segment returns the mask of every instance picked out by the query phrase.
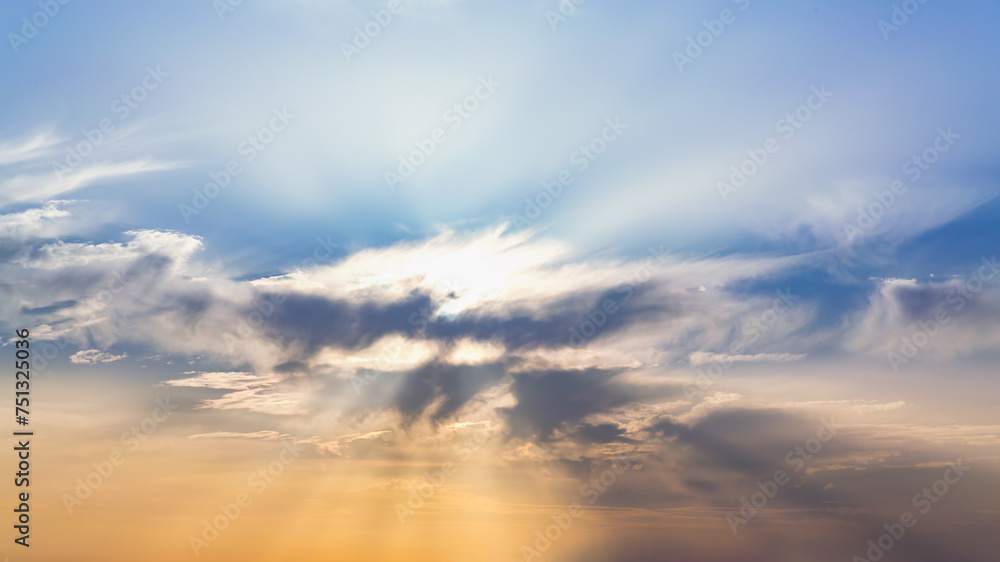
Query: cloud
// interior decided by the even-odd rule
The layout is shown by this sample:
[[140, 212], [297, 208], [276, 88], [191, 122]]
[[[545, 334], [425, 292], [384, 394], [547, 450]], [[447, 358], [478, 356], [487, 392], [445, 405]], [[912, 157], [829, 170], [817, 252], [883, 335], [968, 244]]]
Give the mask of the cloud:
[[850, 329], [845, 337], [845, 348], [850, 351], [884, 355], [891, 353], [903, 355], [904, 346], [913, 346], [914, 350], [928, 358], [948, 358], [960, 353], [994, 349], [1000, 344], [1000, 327], [995, 320], [1000, 316], [1000, 285], [995, 256], [986, 257], [966, 276], [942, 280], [886, 279], [880, 280], [865, 309], [852, 315], [850, 319]]
[[605, 444], [618, 442], [627, 443], [637, 443], [634, 439], [628, 438], [626, 429], [615, 423], [605, 423], [603, 424], [582, 424], [575, 429], [574, 437], [580, 442], [594, 444]]
[[33, 205], [14, 212], [0, 213], [0, 262], [11, 259], [24, 254], [41, 243], [70, 238], [79, 239], [100, 230], [105, 222], [115, 220], [118, 210], [113, 205], [101, 204], [79, 200], [53, 200], [40, 205]]
[[352, 435], [341, 438], [344, 442], [350, 442], [360, 440], [368, 440], [375, 439], [391, 432], [384, 430], [380, 431], [374, 431], [359, 435]]
[[[683, 505], [727, 505], [784, 462], [785, 455], [819, 426], [814, 411], [829, 408], [868, 418], [897, 415], [911, 399], [874, 400], [852, 397], [841, 403], [799, 402], [760, 408], [741, 393], [720, 390], [696, 405], [683, 400], [684, 376], [693, 367], [717, 360], [785, 363], [807, 359], [790, 349], [816, 312], [806, 304], [781, 316], [767, 336], [739, 356], [713, 352], [742, 337], [738, 327], [771, 309], [774, 292], [743, 291], [744, 280], [774, 279], [797, 260], [650, 257], [634, 260], [598, 258], [533, 233], [489, 229], [445, 232], [425, 240], [362, 250], [333, 263], [248, 281], [203, 257], [201, 238], [160, 229], [128, 231], [119, 241], [37, 240], [0, 264], [8, 316], [29, 315], [45, 336], [98, 345], [140, 345], [157, 353], [202, 356], [206, 363], [161, 384], [210, 395], [197, 403], [196, 410], [275, 416], [280, 429], [239, 428], [195, 433], [191, 439], [297, 440], [318, 455], [388, 459], [418, 451], [443, 460], [475, 428], [489, 428], [491, 457], [515, 466], [537, 466], [551, 474], [585, 476], [611, 455], [635, 455], [648, 468], [606, 496], [607, 504], [660, 508]], [[846, 428], [809, 467], [814, 473], [782, 502], [822, 510], [828, 497], [845, 489], [840, 471], [867, 472], [876, 491], [885, 472], [942, 460], [937, 451], [948, 446], [994, 447], [997, 436], [987, 428], [956, 429], [951, 443], [943, 430], [922, 439], [918, 428], [882, 425]], [[895, 282], [877, 296], [896, 324], [926, 311], [925, 296]], [[570, 336], [611, 298], [618, 305], [589, 339], [576, 346]], [[375, 374], [371, 384], [357, 391], [352, 383], [362, 374]], [[38, 220], [57, 222], [72, 218], [55, 214]]]
[[95, 349], [79, 351], [70, 356], [70, 362], [77, 364], [85, 364], [108, 363], [126, 358], [127, 354], [115, 355]]
[[728, 408], [712, 412], [690, 425], [686, 425], [667, 419], [661, 420], [648, 428], [651, 433], [668, 438], [676, 438], [678, 443], [691, 448], [694, 461], [706, 468], [725, 469], [750, 475], [764, 473], [783, 460], [790, 449], [806, 439], [809, 425], [804, 416], [776, 409], [758, 409]]
[[217, 432], [200, 434], [196, 434], [188, 436], [189, 439], [245, 439], [271, 441], [284, 440], [291, 438], [292, 436], [271, 430], [263, 430], [250, 433], [228, 432]]
[[[373, 415], [386, 425], [439, 427], [458, 422], [502, 423], [511, 442], [531, 441], [549, 448], [544, 454], [575, 460], [612, 448], [642, 444], [642, 428], [651, 418], [664, 416], [708, 434], [704, 423], [743, 400], [741, 393], [722, 391], [694, 406], [681, 400], [683, 370], [715, 361], [760, 362], [803, 361], [805, 354], [789, 351], [803, 335], [816, 313], [806, 302], [781, 315], [768, 334], [738, 356], [712, 352], [742, 338], [739, 327], [768, 313], [775, 299], [773, 291], [746, 291], [747, 281], [772, 280], [800, 262], [793, 258], [682, 258], [658, 251], [634, 260], [615, 259], [583, 253], [535, 232], [511, 232], [503, 225], [463, 231], [445, 230], [431, 238], [363, 249], [328, 265], [306, 265], [284, 274], [236, 282], [243, 272], [228, 271], [200, 255], [205, 245], [199, 237], [163, 230], [128, 230], [119, 241], [34, 240], [0, 265], [3, 276], [7, 317], [30, 314], [40, 337], [102, 346], [140, 345], [160, 353], [202, 357], [211, 367], [197, 369], [161, 384], [222, 393], [200, 400], [197, 408], [308, 417], [335, 410], [350, 416]], [[58, 205], [9, 223], [68, 220]], [[857, 401], [858, 413], [891, 412], [895, 401]], [[895, 288], [884, 293], [896, 306], [919, 310], [916, 298], [898, 296]], [[595, 332], [582, 342], [572, 338], [589, 321]], [[370, 374], [373, 381], [358, 390], [353, 383]]]
[[697, 366], [712, 363], [720, 363], [724, 364], [732, 362], [779, 362], [796, 361], [806, 358], [805, 354], [771, 353], [764, 353], [752, 355], [735, 355], [719, 354], [703, 352], [696, 352], [689, 355], [688, 359], [691, 366]]
[[434, 423], [440, 423], [454, 415], [471, 399], [488, 386], [496, 383], [503, 377], [505, 370], [502, 365], [448, 365], [437, 363], [430, 363], [406, 374], [402, 382], [397, 389], [394, 400], [395, 405], [402, 415], [404, 423], [411, 423], [427, 411], [433, 403], [433, 407], [427, 414]]
[[202, 409], [235, 410], [248, 410], [261, 413], [284, 416], [308, 414], [308, 392], [300, 389], [285, 390], [274, 387], [258, 387], [229, 393], [220, 398], [205, 400], [198, 407]]
[[95, 146], [88, 140], [83, 141], [91, 146], [91, 152], [70, 168], [65, 157], [59, 146], [68, 140], [48, 130], [0, 143], [0, 205], [49, 202], [62, 195], [102, 182], [144, 174], [174, 170], [184, 167], [186, 163], [136, 156], [136, 147], [148, 148], [150, 139], [132, 138], [126, 143], [118, 143], [143, 128], [142, 122], [128, 127], [119, 129]]
[[70, 213], [62, 208], [67, 202], [63, 201], [50, 201], [40, 208], [30, 209], [18, 213], [0, 214], [0, 241], [12, 239], [18, 239], [22, 240], [30, 236], [35, 236], [42, 232], [46, 226], [56, 219], [69, 217]]
[[215, 389], [236, 390], [246, 390], [264, 386], [268, 386], [281, 380], [281, 378], [273, 375], [258, 375], [247, 372], [203, 372], [201, 373], [190, 373], [196, 376], [183, 379], [168, 380], [161, 384], [168, 386]]
[[41, 132], [32, 136], [0, 143], [0, 166], [7, 166], [33, 160], [52, 154], [55, 146], [65, 140], [49, 132]]
[[97, 182], [152, 172], [173, 170], [182, 167], [182, 163], [176, 162], [145, 160], [125, 161], [127, 162], [89, 164], [65, 173], [60, 177], [50, 172], [27, 173], [0, 179], [0, 205], [15, 203], [40, 202], [72, 192]]
[[[622, 373], [596, 369], [580, 370], [533, 372], [514, 374], [510, 392], [517, 401], [517, 405], [500, 410], [507, 419], [512, 436], [527, 438], [537, 437], [542, 442], [552, 439], [557, 429], [569, 430], [574, 424], [591, 415], [605, 413], [622, 406], [636, 402], [661, 401], [680, 394], [679, 389], [664, 387], [650, 389], [629, 384], [617, 377]], [[585, 435], [594, 430], [584, 427], [577, 429]]]
[[[307, 412], [319, 407], [309, 396], [319, 388], [345, 390], [324, 381], [350, 378], [364, 372], [397, 373], [380, 381], [387, 391], [366, 406], [395, 410], [406, 425], [425, 418], [437, 425], [451, 419], [478, 395], [505, 384], [522, 403], [508, 410], [514, 433], [550, 438], [554, 431], [571, 432], [589, 414], [599, 414], [639, 397], [637, 389], [606, 378], [650, 349], [679, 349], [679, 355], [717, 347], [730, 339], [733, 319], [766, 309], [773, 298], [734, 298], [722, 284], [784, 268], [789, 259], [681, 259], [658, 251], [639, 261], [594, 257], [530, 231], [511, 232], [501, 225], [466, 231], [445, 230], [429, 239], [361, 250], [329, 265], [305, 266], [290, 273], [243, 282], [199, 257], [204, 243], [197, 237], [165, 230], [133, 230], [116, 242], [36, 241], [0, 265], [4, 277], [19, 281], [4, 288], [9, 314], [31, 314], [46, 339], [152, 346], [159, 352], [205, 357], [235, 370], [205, 370], [163, 384], [231, 391], [200, 403], [200, 408], [242, 409], [286, 415]], [[530, 403], [533, 395], [580, 385], [580, 401], [550, 410]], [[57, 207], [51, 207], [48, 221], [68, 220]], [[600, 435], [581, 426], [579, 438], [593, 441]], [[596, 321], [599, 328], [591, 335], [583, 324]], [[803, 320], [789, 315], [787, 330]], [[590, 337], [574, 341], [581, 329]]]
[[256, 374], [248, 372], [200, 372], [189, 378], [169, 380], [161, 383], [166, 386], [232, 391], [224, 393], [220, 398], [203, 400], [198, 404], [197, 408], [228, 410], [243, 409], [278, 415], [291, 415], [305, 412], [305, 392], [300, 390], [291, 392], [283, 388], [282, 384], [287, 376], [270, 373]]

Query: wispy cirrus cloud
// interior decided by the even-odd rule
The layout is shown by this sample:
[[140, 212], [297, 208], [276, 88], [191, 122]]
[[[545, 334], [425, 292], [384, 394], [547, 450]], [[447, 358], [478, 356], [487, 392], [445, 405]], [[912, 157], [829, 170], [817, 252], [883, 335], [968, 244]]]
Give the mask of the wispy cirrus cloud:
[[[62, 149], [69, 137], [57, 135], [54, 131], [44, 131], [18, 138], [0, 141], [0, 165], [5, 167], [0, 173], [0, 206], [18, 203], [44, 203], [61, 196], [101, 182], [113, 181], [145, 174], [175, 170], [185, 167], [187, 163], [146, 156], [137, 156], [132, 147], [138, 143], [144, 146], [150, 143], [150, 138], [133, 138], [147, 127], [140, 123], [112, 133], [98, 145], [89, 144], [92, 154], [77, 157], [72, 166], [67, 164]], [[129, 144], [117, 144], [113, 141], [131, 137]]]
[[42, 202], [102, 181], [108, 181], [148, 173], [179, 169], [184, 165], [179, 162], [159, 161], [146, 159], [121, 162], [88, 164], [66, 173], [60, 177], [51, 172], [24, 173], [8, 177], [0, 178], [0, 206], [13, 203]]
[[244, 439], [270, 441], [276, 441], [288, 439], [292, 436], [271, 430], [264, 430], [260, 431], [247, 433], [233, 432], [217, 432], [188, 435], [188, 439]]
[[55, 147], [65, 140], [50, 131], [46, 131], [24, 138], [8, 140], [0, 143], [0, 165], [4, 166], [39, 159], [54, 153]]
[[246, 390], [262, 386], [266, 386], [281, 380], [277, 375], [259, 375], [247, 372], [204, 372], [202, 373], [184, 373], [194, 375], [187, 378], [170, 380], [162, 383], [167, 386], [232, 390]]
[[763, 353], [752, 355], [732, 355], [702, 352], [696, 352], [689, 355], [688, 360], [691, 365], [695, 366], [713, 363], [746, 362], [774, 362], [797, 361], [805, 358], [806, 354], [770, 353]]

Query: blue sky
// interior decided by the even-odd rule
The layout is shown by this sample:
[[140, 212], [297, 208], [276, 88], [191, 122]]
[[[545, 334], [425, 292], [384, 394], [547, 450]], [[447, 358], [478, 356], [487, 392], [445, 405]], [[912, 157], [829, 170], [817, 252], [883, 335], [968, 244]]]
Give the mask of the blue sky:
[[[913, 236], [965, 213], [994, 196], [996, 172], [989, 155], [996, 109], [980, 60], [997, 48], [988, 31], [998, 8], [982, 3], [960, 7], [925, 5], [885, 41], [876, 22], [890, 17], [891, 6], [859, 2], [838, 7], [817, 3], [683, 5], [587, 3], [553, 30], [545, 18], [545, 2], [513, 2], [501, 8], [473, 2], [412, 3], [349, 65], [340, 49], [379, 3], [265, 2], [242, 4], [219, 20], [208, 3], [193, 1], [160, 8], [114, 3], [91, 6], [68, 4], [37, 36], [1, 61], [5, 74], [28, 77], [30, 88], [4, 88], [4, 129], [12, 139], [50, 130], [62, 150], [107, 116], [135, 133], [89, 160], [170, 162], [171, 169], [141, 174], [128, 183], [108, 178], [72, 192], [75, 199], [113, 200], [122, 226], [176, 229], [206, 238], [207, 251], [233, 256], [255, 247], [247, 267], [282, 267], [281, 260], [309, 250], [316, 235], [369, 246], [431, 232], [438, 225], [474, 220], [491, 223], [524, 209], [524, 200], [567, 166], [576, 148], [600, 133], [604, 119], [619, 116], [630, 128], [539, 220], [554, 234], [587, 247], [625, 248], [655, 242], [695, 252], [742, 251], [788, 245], [802, 251], [831, 246], [858, 204], [899, 177], [906, 158], [930, 145], [938, 127], [950, 126], [962, 136], [958, 147], [931, 170], [884, 221], [887, 236]], [[173, 209], [233, 156], [242, 138], [264, 125], [274, 107], [288, 107], [296, 121], [205, 214], [186, 225]], [[799, 131], [731, 204], [721, 204], [714, 187], [750, 148], [775, 135], [774, 122], [806, 101], [810, 88], [824, 84], [835, 96]], [[384, 174], [411, 143], [443, 125], [442, 112], [471, 93], [480, 77], [491, 75], [503, 85], [396, 194], [385, 188]], [[671, 57], [725, 8], [736, 17], [698, 58], [679, 72]], [[148, 65], [170, 74], [124, 121], [110, 109], [115, 99], [140, 84]], [[21, 11], [5, 10], [4, 27], [17, 33], [20, 18], [35, 13], [30, 3]]]

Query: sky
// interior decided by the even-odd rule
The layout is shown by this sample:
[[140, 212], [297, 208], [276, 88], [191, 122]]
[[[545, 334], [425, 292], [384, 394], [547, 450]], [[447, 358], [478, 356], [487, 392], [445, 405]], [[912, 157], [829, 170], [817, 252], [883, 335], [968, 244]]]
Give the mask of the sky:
[[[986, 560], [997, 550], [1000, 441], [996, 363], [1000, 356], [1000, 199], [997, 4], [989, 2], [716, 0], [675, 2], [575, 0], [181, 0], [165, 3], [42, 1], [5, 2], [0, 15], [0, 355], [13, 362], [21, 329], [30, 331], [32, 459], [30, 548], [9, 541], [0, 554], [12, 560], [385, 560], [774, 562]], [[14, 506], [18, 487], [7, 480], [3, 504]], [[13, 396], [0, 409], [14, 418]]]

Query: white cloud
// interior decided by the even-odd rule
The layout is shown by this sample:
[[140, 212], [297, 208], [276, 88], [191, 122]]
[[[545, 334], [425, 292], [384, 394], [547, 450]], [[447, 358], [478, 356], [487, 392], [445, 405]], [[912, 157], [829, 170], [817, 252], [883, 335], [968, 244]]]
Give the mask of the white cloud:
[[700, 352], [691, 353], [688, 358], [690, 365], [695, 366], [718, 362], [723, 364], [733, 362], [781, 362], [796, 361], [806, 358], [805, 354], [771, 353], [763, 353], [751, 355], [734, 355], [710, 353]]
[[196, 237], [169, 231], [145, 230], [139, 230], [123, 233], [132, 239], [125, 243], [104, 243], [100, 244], [55, 242], [40, 247], [34, 252], [19, 261], [24, 267], [34, 269], [61, 270], [97, 265], [105, 266], [132, 261], [151, 255], [160, 255], [173, 258], [176, 263], [185, 263], [191, 255], [202, 247], [200, 239]]
[[85, 364], [108, 363], [126, 358], [128, 354], [115, 355], [95, 349], [78, 351], [70, 357], [70, 362], [77, 364]]
[[203, 372], [189, 378], [166, 381], [162, 384], [167, 386], [235, 390], [246, 390], [270, 385], [280, 381], [280, 377], [270, 374], [258, 375], [247, 372]]
[[182, 167], [182, 163], [147, 160], [134, 160], [125, 162], [89, 164], [65, 173], [61, 178], [51, 171], [43, 171], [21, 174], [0, 180], [0, 205], [28, 202], [41, 202], [79, 189], [103, 180], [107, 180], [151, 172], [172, 170]]
[[69, 217], [70, 213], [62, 208], [68, 201], [50, 201], [40, 208], [29, 209], [18, 213], [0, 214], [0, 240], [14, 238], [21, 239], [40, 234], [46, 226], [56, 219]]
[[310, 393], [303, 389], [288, 391], [280, 391], [270, 387], [256, 388], [229, 393], [218, 399], [206, 400], [200, 404], [198, 408], [207, 409], [232, 410], [249, 410], [261, 413], [277, 415], [300, 415], [308, 412], [307, 406]]
[[52, 132], [42, 132], [29, 137], [10, 141], [0, 144], [0, 166], [6, 166], [36, 159], [52, 153], [54, 146], [66, 139], [55, 136]]
[[[273, 373], [273, 366], [292, 361], [304, 362], [304, 370], [346, 378], [362, 370], [405, 371], [435, 360], [458, 364], [484, 363], [515, 356], [538, 368], [581, 366], [617, 367], [636, 364], [635, 357], [668, 354], [687, 355], [693, 349], [709, 349], [723, 344], [735, 319], [767, 309], [773, 299], [735, 298], [720, 288], [731, 281], [778, 270], [794, 262], [790, 259], [681, 259], [667, 254], [630, 261], [585, 255], [570, 246], [530, 231], [511, 232], [502, 226], [469, 232], [445, 231], [430, 239], [359, 251], [334, 264], [306, 268], [290, 274], [243, 283], [231, 280], [237, 275], [195, 258], [204, 245], [199, 238], [176, 232], [151, 230], [129, 231], [125, 242], [51, 242], [21, 253], [0, 268], [2, 275], [19, 282], [4, 287], [7, 314], [16, 314], [24, 308], [44, 308], [55, 302], [75, 303], [48, 312], [37, 324], [53, 327], [47, 337], [110, 346], [120, 342], [154, 346], [159, 352], [203, 357], [251, 369], [234, 372], [200, 372], [163, 384], [231, 391], [220, 398], [204, 401], [202, 407], [252, 410], [286, 414], [305, 410], [312, 388], [288, 386], [288, 375]], [[358, 349], [339, 348], [334, 342], [306, 352], [269, 317], [254, 328], [247, 323], [264, 294], [331, 299], [358, 308], [359, 314], [410, 299], [414, 293], [429, 296], [431, 321], [502, 322], [526, 317], [539, 322], [562, 317], [580, 317], [618, 286], [634, 292], [636, 315], [617, 331], [608, 329], [581, 349], [555, 343], [511, 351], [501, 338], [475, 338], [465, 333], [442, 339], [411, 336], [407, 318]], [[774, 339], [799, 327], [810, 316], [788, 313], [773, 329]], [[794, 356], [763, 353], [740, 360], [791, 360]]]

